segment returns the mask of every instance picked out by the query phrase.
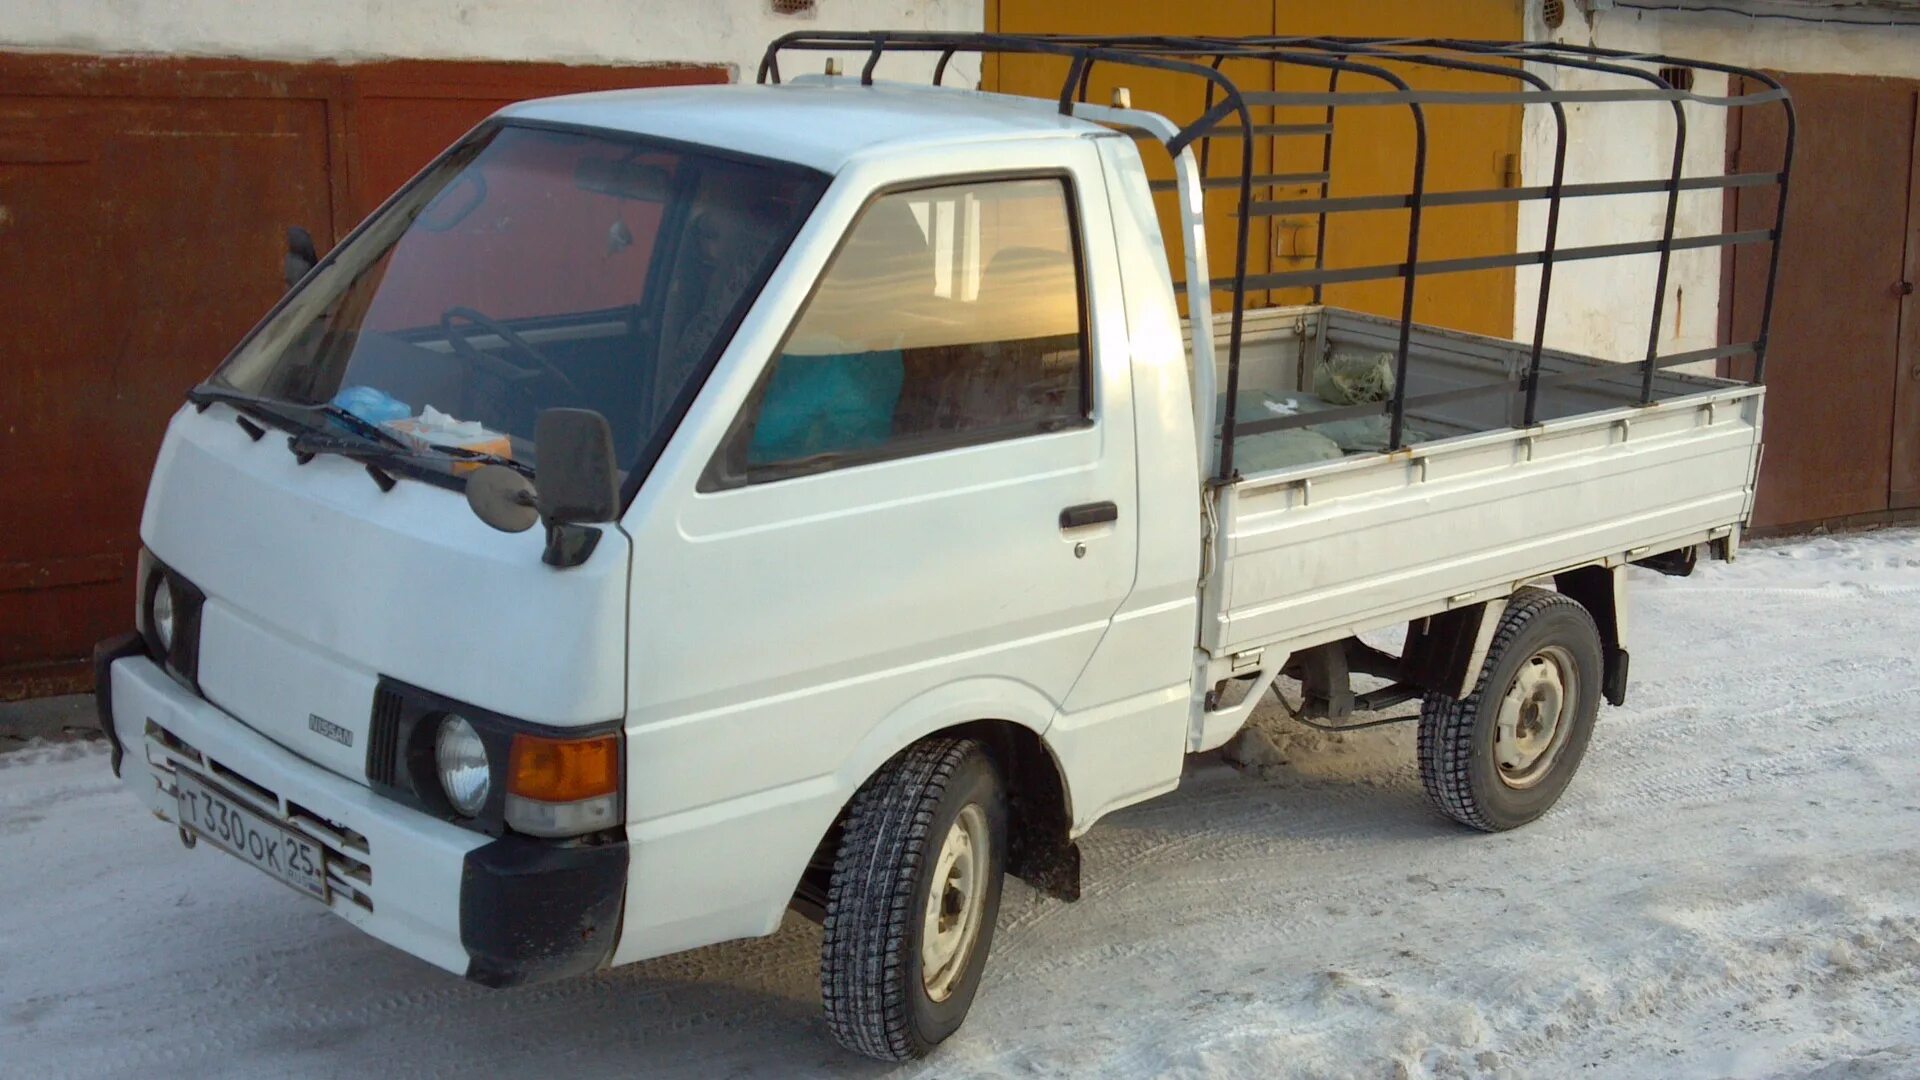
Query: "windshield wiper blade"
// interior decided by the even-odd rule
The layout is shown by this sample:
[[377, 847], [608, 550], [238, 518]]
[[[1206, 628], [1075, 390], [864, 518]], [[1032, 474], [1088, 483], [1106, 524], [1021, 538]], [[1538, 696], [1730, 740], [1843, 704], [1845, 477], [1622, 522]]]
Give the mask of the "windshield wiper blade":
[[200, 408], [215, 402], [227, 404], [241, 410], [306, 429], [303, 433], [325, 434], [311, 421], [303, 422], [293, 417], [309, 418], [318, 415], [335, 421], [365, 441], [393, 449], [410, 450], [410, 445], [400, 437], [332, 402], [304, 403], [261, 397], [202, 383], [188, 392], [187, 399]]
[[[295, 430], [287, 440], [289, 450], [304, 464], [318, 454], [334, 454], [365, 463], [385, 491], [394, 483], [384, 470], [399, 465], [427, 465], [444, 467], [448, 458], [503, 465], [532, 478], [533, 466], [495, 453], [439, 444], [416, 444], [332, 402], [298, 403], [259, 397], [205, 384], [188, 391], [187, 400], [202, 408], [216, 401]], [[351, 434], [341, 435], [324, 429], [310, 419], [318, 415], [336, 421]]]
[[523, 462], [491, 452], [476, 450], [470, 448], [427, 443], [427, 449], [465, 461], [472, 461], [505, 466], [531, 478], [536, 474], [533, 467]]
[[420, 462], [439, 463], [441, 456], [416, 450], [401, 442], [390, 444], [378, 443], [356, 436], [341, 436], [314, 429], [310, 429], [290, 436], [287, 442], [289, 450], [299, 457], [307, 459], [319, 454], [333, 454], [358, 460], [379, 463]]
[[403, 439], [382, 427], [332, 402], [326, 402], [304, 407], [333, 419], [365, 439], [391, 448], [411, 450], [411, 446]]

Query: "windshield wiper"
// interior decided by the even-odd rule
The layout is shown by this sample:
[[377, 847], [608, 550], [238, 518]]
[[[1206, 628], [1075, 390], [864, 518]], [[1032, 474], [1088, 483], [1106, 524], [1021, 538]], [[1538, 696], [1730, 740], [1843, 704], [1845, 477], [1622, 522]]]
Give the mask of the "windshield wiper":
[[391, 444], [376, 443], [360, 437], [342, 437], [315, 430], [308, 430], [288, 437], [287, 446], [302, 466], [320, 454], [332, 454], [360, 462], [383, 491], [390, 491], [396, 482], [390, 470], [410, 465], [440, 464], [445, 460], [442, 456], [414, 450], [397, 439]]
[[476, 450], [469, 448], [427, 443], [427, 449], [462, 460], [501, 465], [512, 469], [531, 479], [535, 474], [533, 467], [523, 462], [491, 452]]
[[305, 407], [333, 419], [363, 438], [388, 447], [411, 451], [411, 445], [397, 435], [333, 402], [326, 402]]
[[[204, 384], [188, 392], [187, 399], [202, 408], [217, 401], [293, 430], [287, 445], [302, 465], [319, 454], [334, 454], [364, 463], [384, 491], [393, 487], [394, 479], [386, 470], [399, 466], [416, 465], [444, 466], [448, 458], [507, 466], [531, 478], [535, 474], [532, 466], [495, 453], [439, 444], [417, 445], [332, 402], [300, 403], [269, 399]], [[314, 423], [315, 416], [333, 420], [350, 434], [335, 434]]]
[[299, 434], [325, 434], [307, 417], [323, 416], [336, 422], [364, 440], [394, 449], [411, 449], [408, 443], [396, 435], [332, 402], [304, 403], [261, 397], [202, 383], [186, 394], [189, 401], [202, 409], [214, 402], [227, 404], [239, 410], [287, 425], [303, 429]]

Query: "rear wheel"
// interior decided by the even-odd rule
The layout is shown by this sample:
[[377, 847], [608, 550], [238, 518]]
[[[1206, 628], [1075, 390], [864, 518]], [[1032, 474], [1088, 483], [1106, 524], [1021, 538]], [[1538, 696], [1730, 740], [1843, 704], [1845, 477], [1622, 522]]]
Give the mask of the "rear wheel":
[[1530, 588], [1516, 591], [1503, 614], [1474, 689], [1465, 699], [1429, 692], [1422, 707], [1419, 740], [1421, 775], [1430, 802], [1442, 813], [1466, 825], [1489, 832], [1514, 828], [1538, 818], [1559, 799], [1583, 758], [1597, 716], [1603, 671], [1602, 648], [1596, 625], [1584, 607], [1560, 593]]
[[849, 805], [829, 887], [822, 944], [821, 989], [829, 1029], [844, 1047], [882, 1060], [897, 1061], [921, 1057], [959, 1028], [973, 1000], [988, 955], [1000, 898], [1005, 863], [1006, 801], [1000, 776], [982, 744], [971, 739], [934, 738], [905, 749], [865, 783]]

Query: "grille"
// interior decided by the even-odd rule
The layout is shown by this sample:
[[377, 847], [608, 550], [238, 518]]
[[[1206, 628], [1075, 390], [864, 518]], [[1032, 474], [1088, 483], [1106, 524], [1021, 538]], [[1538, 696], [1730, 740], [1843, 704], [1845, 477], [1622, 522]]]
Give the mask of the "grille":
[[336, 909], [345, 902], [368, 912], [373, 911], [371, 855], [366, 837], [264, 787], [205, 754], [170, 731], [148, 719], [146, 727], [146, 752], [157, 786], [170, 797], [174, 791], [171, 777], [179, 767], [212, 781], [227, 795], [268, 819], [303, 834], [323, 847], [326, 874]]
[[377, 785], [396, 786], [398, 781], [397, 772], [399, 733], [402, 705], [401, 696], [383, 683], [376, 691], [373, 703], [367, 750], [367, 774], [369, 781]]

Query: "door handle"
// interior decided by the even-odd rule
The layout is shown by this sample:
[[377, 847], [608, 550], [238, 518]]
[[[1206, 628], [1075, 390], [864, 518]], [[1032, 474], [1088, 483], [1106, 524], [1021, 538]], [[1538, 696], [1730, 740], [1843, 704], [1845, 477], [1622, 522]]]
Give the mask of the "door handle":
[[1059, 521], [1062, 531], [1078, 528], [1115, 522], [1118, 517], [1118, 508], [1114, 501], [1102, 501], [1067, 507], [1060, 512]]

